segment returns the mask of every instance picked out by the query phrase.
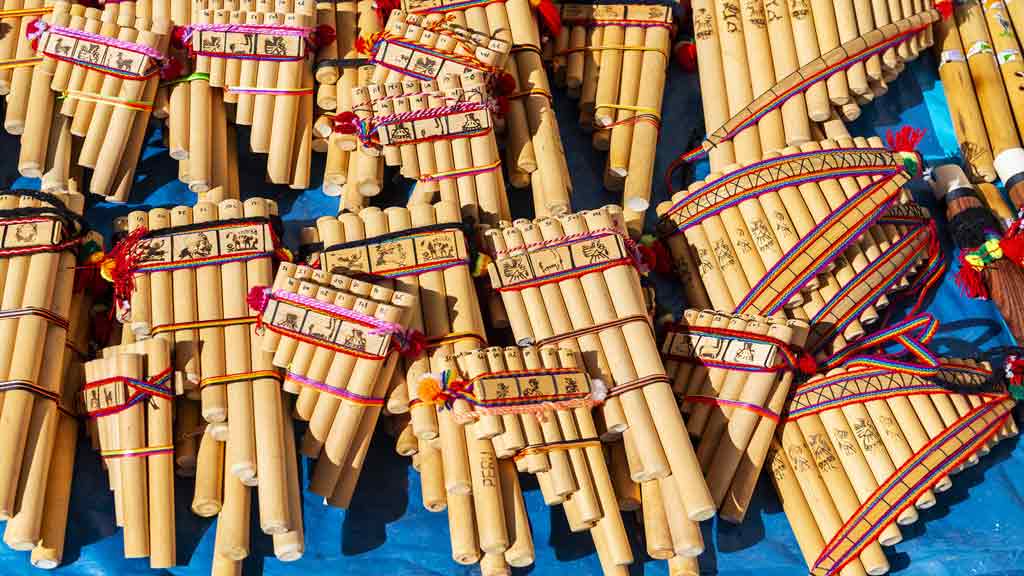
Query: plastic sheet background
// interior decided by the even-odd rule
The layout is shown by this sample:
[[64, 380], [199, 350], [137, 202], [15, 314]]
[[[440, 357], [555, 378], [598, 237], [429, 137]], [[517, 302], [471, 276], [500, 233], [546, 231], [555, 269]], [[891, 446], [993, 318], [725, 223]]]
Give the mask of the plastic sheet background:
[[[418, 476], [407, 460], [394, 454], [392, 438], [378, 431], [350, 511], [325, 507], [313, 494], [304, 494], [306, 553], [300, 561], [285, 564], [273, 557], [270, 539], [254, 528], [252, 550], [243, 574], [293, 575], [340, 574], [352, 576], [419, 576], [480, 574], [478, 570], [451, 561], [446, 513], [428, 513], [421, 505]], [[1024, 456], [1015, 439], [1003, 442], [977, 466], [953, 477], [953, 488], [939, 497], [936, 507], [920, 512], [921, 521], [902, 529], [905, 541], [887, 550], [894, 574], [930, 576], [1024, 576]], [[163, 571], [149, 570], [147, 560], [123, 560], [121, 532], [114, 525], [112, 498], [98, 459], [83, 438], [78, 447], [65, 560], [57, 574], [80, 576], [125, 576], [146, 574], [209, 575], [215, 532], [213, 522], [190, 514], [191, 482], [179, 480], [176, 486], [179, 567]], [[702, 574], [780, 576], [806, 574], [805, 564], [768, 480], [762, 478], [746, 521], [740, 527], [713, 521], [703, 524], [707, 550], [700, 558]], [[929, 165], [956, 158], [957, 150], [943, 91], [936, 77], [934, 58], [924, 54], [850, 128], [854, 135], [880, 134], [907, 124], [928, 130], [919, 148]], [[515, 574], [588, 576], [602, 574], [588, 534], [571, 534], [560, 508], [545, 507], [535, 483], [524, 474], [523, 485], [536, 548], [536, 564]], [[943, 323], [932, 347], [942, 355], [967, 355], [1011, 343], [1001, 319], [989, 303], [964, 300], [959, 294], [949, 271], [927, 306]], [[194, 203], [195, 197], [176, 179], [177, 169], [154, 130], [142, 157], [131, 205], [94, 204], [88, 211], [89, 223], [108, 234], [111, 220], [136, 208]], [[703, 130], [696, 76], [683, 75], [673, 65], [665, 97], [664, 124], [658, 148], [649, 225], [654, 221], [653, 205], [668, 198], [661, 179], [669, 162]], [[266, 158], [248, 155], [247, 133], [240, 130], [242, 195], [276, 197], [286, 226], [286, 244], [295, 248], [298, 229], [322, 215], [337, 213], [337, 198], [323, 197], [318, 188], [300, 192], [262, 183]], [[557, 93], [556, 105], [574, 186], [573, 206], [577, 211], [621, 200], [600, 187], [606, 154], [592, 150], [589, 137], [578, 127], [576, 103]], [[5, 134], [0, 138], [0, 183], [32, 186], [37, 183], [16, 177], [17, 139]], [[41, 573], [29, 566], [27, 556], [0, 545], [0, 575]], [[671, 277], [656, 279], [660, 305], [678, 312], [684, 303]], [[634, 538], [636, 562], [631, 574], [667, 575], [665, 562], [646, 560], [641, 543]], [[396, 180], [375, 204], [404, 202], [409, 183]], [[515, 217], [532, 217], [529, 195], [510, 190]], [[918, 199], [930, 204], [941, 227], [945, 222], [925, 187], [917, 186]], [[314, 178], [322, 176], [322, 156], [314, 155]], [[948, 259], [952, 251], [947, 238], [943, 246]], [[706, 166], [696, 166], [697, 174], [706, 173]], [[303, 460], [304, 479], [310, 463]]]

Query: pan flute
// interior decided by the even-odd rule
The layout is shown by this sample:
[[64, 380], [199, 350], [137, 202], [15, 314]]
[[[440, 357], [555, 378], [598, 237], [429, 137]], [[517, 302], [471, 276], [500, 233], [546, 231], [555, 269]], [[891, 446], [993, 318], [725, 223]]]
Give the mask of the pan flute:
[[648, 208], [668, 58], [671, 43], [672, 9], [669, 4], [567, 4], [560, 4], [562, 28], [554, 47], [554, 77], [568, 88], [570, 95], [579, 99], [581, 125], [588, 131], [592, 129], [594, 148], [609, 151], [603, 181], [610, 190], [622, 190], [626, 221], [632, 234], [637, 237], [642, 227], [644, 211]]
[[165, 339], [155, 338], [104, 349], [103, 357], [85, 364], [86, 382], [81, 391], [83, 411], [96, 422], [100, 452], [106, 463], [115, 502], [115, 516], [124, 530], [124, 554], [126, 558], [149, 557], [151, 568], [166, 568], [176, 565], [173, 453], [173, 407], [176, 391], [173, 384], [170, 344]]
[[270, 182], [300, 189], [308, 188], [312, 139], [313, 111], [313, 78], [312, 63], [318, 43], [315, 25], [317, 17], [314, 2], [303, 0], [298, 2], [261, 0], [253, 2], [241, 2], [229, 9], [215, 1], [196, 5], [192, 23], [188, 28], [187, 43], [201, 73], [209, 69], [209, 86], [222, 89], [223, 101], [236, 104], [235, 123], [251, 126], [250, 149], [254, 152], [268, 155], [267, 171]]
[[740, 169], [732, 165], [725, 175], [712, 174], [659, 207], [664, 234], [692, 301], [710, 303], [711, 308], [724, 312], [770, 316], [784, 313], [811, 324], [805, 347], [814, 354], [827, 349], [833, 341], [838, 347], [865, 334], [864, 326], [878, 322], [878, 310], [889, 304], [886, 294], [902, 287], [922, 298], [942, 268], [930, 215], [925, 209], [908, 201], [900, 186], [913, 176], [920, 159], [913, 154], [885, 149], [880, 142], [841, 136], [793, 149]]
[[303, 441], [302, 453], [320, 457], [309, 488], [327, 499], [338, 498], [347, 502], [354, 490], [377, 419], [398, 360], [397, 349], [406, 347], [409, 337], [406, 327], [413, 300], [409, 294], [337, 274], [328, 274], [308, 267], [282, 264], [272, 286], [251, 294], [250, 304], [256, 311], [265, 330], [260, 346], [273, 354], [274, 365], [288, 368], [284, 389], [298, 395], [296, 412], [299, 417], [310, 421], [310, 429]]
[[684, 510], [670, 513], [698, 521], [713, 516], [715, 508], [675, 403], [670, 384], [658, 352], [637, 273], [638, 258], [625, 230], [619, 207], [609, 206], [598, 210], [530, 221], [523, 220], [486, 234], [496, 248], [495, 259], [488, 267], [494, 289], [500, 293], [517, 343], [541, 346], [553, 345], [581, 352], [588, 373], [608, 384], [609, 392], [602, 408], [605, 425], [604, 436], [613, 439], [628, 428], [636, 444], [640, 462], [637, 478], [644, 481], [673, 477]]
[[712, 495], [723, 519], [736, 523], [742, 522], [768, 450], [768, 445], [784, 407], [794, 377], [800, 370], [800, 349], [807, 334], [807, 324], [802, 321], [692, 310], [685, 310], [680, 322], [668, 327], [662, 347], [667, 372], [673, 379], [673, 389], [681, 399], [690, 435], [699, 439], [697, 455]]
[[[257, 319], [249, 310], [246, 297], [250, 290], [272, 282], [272, 260], [277, 254], [276, 203], [257, 197], [243, 202], [232, 200], [129, 213], [127, 236], [108, 257], [114, 262], [115, 295], [122, 320], [139, 337], [159, 338], [171, 344], [174, 367], [189, 397], [201, 400], [201, 418], [208, 424], [204, 440], [227, 441], [226, 465], [231, 477], [260, 491], [260, 527], [268, 534], [287, 533], [295, 521], [288, 505], [289, 481], [283, 457], [286, 424], [282, 421], [281, 376], [271, 363], [272, 355], [259, 347], [260, 337], [255, 333]], [[184, 433], [192, 435], [198, 422], [193, 418]], [[199, 470], [200, 480], [206, 480], [209, 470]], [[213, 498], [212, 513], [220, 506]], [[222, 464], [213, 465], [217, 475]]]
[[8, 546], [18, 550], [31, 550], [40, 542], [48, 502], [57, 507], [56, 498], [47, 497], [47, 484], [53, 469], [65, 460], [55, 450], [67, 440], [56, 435], [61, 414], [72, 406], [62, 400], [75, 379], [66, 377], [64, 366], [75, 278], [76, 252], [86, 254], [83, 242], [96, 240], [84, 235], [81, 215], [85, 197], [77, 193], [53, 195], [34, 191], [12, 191], [0, 196], [0, 227], [4, 228], [0, 247], [0, 275], [3, 297], [0, 307], [0, 331], [5, 342], [0, 388], [3, 399], [3, 422], [0, 427], [8, 440], [0, 453], [0, 513], [7, 521], [3, 539]]
[[[1014, 404], [1000, 378], [987, 363], [968, 360], [934, 359], [920, 346], [911, 360], [849, 356], [839, 366], [796, 387], [791, 404], [768, 457], [771, 476], [811, 574], [886, 573], [890, 565], [878, 545], [889, 546], [902, 539], [898, 526], [917, 520], [916, 508], [927, 508], [935, 503], [934, 493], [950, 488], [949, 475], [974, 464], [995, 442], [1018, 433], [1010, 413]], [[914, 329], [911, 338], [920, 344], [920, 334], [934, 329], [929, 318], [918, 318], [925, 326]]]

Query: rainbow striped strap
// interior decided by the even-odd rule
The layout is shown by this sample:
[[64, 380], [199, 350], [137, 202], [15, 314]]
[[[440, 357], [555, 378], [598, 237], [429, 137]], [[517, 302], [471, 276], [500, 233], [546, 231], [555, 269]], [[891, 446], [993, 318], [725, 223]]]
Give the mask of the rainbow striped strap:
[[292, 27], [273, 24], [227, 24], [204, 23], [190, 25], [185, 29], [184, 41], [189, 48], [190, 54], [217, 58], [268, 61], [295, 61], [305, 59], [307, 52], [307, 44], [315, 29], [307, 27]]
[[523, 458], [535, 455], [546, 454], [553, 451], [560, 451], [593, 448], [595, 447], [599, 448], [603, 445], [599, 438], [585, 438], [574, 440], [565, 440], [549, 443], [528, 445], [517, 451], [513, 458], [517, 461]]
[[470, 261], [467, 233], [471, 228], [461, 223], [431, 225], [392, 232], [370, 238], [331, 245], [323, 249], [320, 260], [323, 270], [327, 272], [349, 274], [356, 272], [376, 277], [397, 278], [422, 275], [429, 272], [442, 271], [456, 266], [469, 265]]
[[1010, 416], [1014, 403], [1006, 394], [987, 397], [983, 403], [973, 408], [955, 423], [927, 443], [875, 490], [829, 541], [811, 567], [810, 573], [814, 576], [831, 576], [837, 574], [868, 545], [876, 540], [880, 532], [891, 523], [921, 495], [983, 447], [989, 439], [999, 431]]
[[172, 333], [187, 330], [200, 330], [210, 328], [215, 328], [240, 325], [255, 324], [258, 320], [258, 316], [247, 316], [235, 318], [219, 319], [175, 323], [158, 325], [153, 327], [150, 331], [150, 335], [153, 336], [163, 333]]
[[[937, 232], [934, 223], [923, 208], [918, 208], [924, 212], [924, 217], [915, 223], [879, 256], [840, 289], [810, 321], [811, 329], [807, 346], [812, 352], [821, 349], [837, 335], [842, 333], [848, 325], [859, 317], [863, 311], [907, 275], [910, 268], [922, 259], [928, 259], [930, 264], [921, 276], [935, 274], [941, 255]], [[923, 298], [925, 294], [919, 294], [918, 299]]]
[[640, 322], [644, 323], [650, 330], [653, 337], [653, 329], [650, 318], [646, 315], [639, 314], [628, 316], [589, 326], [537, 340], [534, 344], [537, 348], [556, 344], [563, 341], [601, 332], [605, 330], [624, 326], [628, 324]]
[[[491, 4], [499, 3], [504, 4], [506, 0], [460, 0], [452, 1], [444, 0], [436, 1], [428, 3], [421, 2], [419, 6], [408, 6], [404, 9], [410, 14], [418, 14], [445, 13], [455, 11], [462, 11], [476, 7], [484, 7]], [[429, 4], [424, 6], [423, 4]]]
[[114, 449], [100, 451], [100, 456], [105, 459], [134, 458], [146, 458], [151, 456], [166, 455], [171, 455], [175, 452], [173, 444], [166, 444], [168, 445], [151, 446], [136, 448]]
[[608, 397], [615, 397], [632, 391], [641, 389], [652, 384], [662, 383], [667, 385], [671, 385], [671, 380], [664, 374], [653, 374], [648, 376], [643, 377], [630, 381], [613, 385], [608, 392]]
[[680, 161], [689, 162], [697, 160], [721, 143], [729, 141], [745, 129], [755, 124], [768, 113], [779, 108], [791, 98], [806, 91], [809, 87], [875, 55], [879, 54], [914, 37], [941, 17], [936, 10], [927, 10], [900, 21], [888, 24], [872, 31], [865, 35], [845, 43], [800, 68], [779, 82], [775, 86], [758, 97], [749, 105], [708, 136], [700, 146], [680, 156]]
[[[588, 407], [601, 403], [607, 394], [604, 383], [598, 379], [591, 380], [583, 370], [572, 368], [550, 368], [486, 372], [467, 379], [460, 379], [458, 374], [451, 370], [423, 375], [418, 383], [419, 399], [423, 403], [440, 404], [453, 411], [453, 417], [462, 424], [476, 419], [483, 415], [496, 415], [530, 413]], [[456, 401], [465, 401], [470, 408], [455, 406]]]
[[23, 318], [31, 316], [37, 317], [44, 320], [55, 327], [67, 330], [69, 326], [69, 320], [53, 311], [45, 308], [31, 306], [12, 310], [4, 310], [0, 311], [0, 320], [6, 320]]
[[84, 408], [83, 412], [90, 418], [98, 418], [118, 413], [131, 407], [138, 403], [154, 397], [169, 400], [173, 398], [174, 391], [171, 385], [172, 368], [168, 367], [156, 375], [146, 380], [137, 379], [124, 376], [114, 376], [86, 383], [81, 389], [81, 400]]
[[277, 370], [256, 370], [227, 375], [206, 377], [200, 380], [198, 386], [201, 389], [210, 386], [218, 386], [227, 385], [240, 382], [247, 382], [251, 383], [256, 380], [263, 380], [268, 379], [280, 382], [283, 378]]
[[516, 291], [599, 272], [619, 265], [630, 265], [641, 270], [646, 269], [635, 244], [616, 229], [603, 229], [530, 244], [511, 250], [499, 251], [488, 267], [493, 287], [498, 291]]
[[43, 61], [43, 57], [39, 56], [33, 57], [0, 60], [0, 70], [12, 69], [17, 68], [34, 66]]
[[719, 406], [743, 410], [756, 414], [769, 419], [777, 423], [780, 419], [780, 415], [766, 407], [751, 403], [736, 400], [720, 398], [712, 396], [699, 395], [688, 395], [683, 398], [683, 403], [696, 403]]
[[691, 363], [697, 363], [714, 368], [752, 372], [767, 372], [798, 371], [802, 351], [783, 341], [765, 334], [750, 333], [721, 327], [697, 326], [675, 323], [668, 326], [662, 348], [663, 356], [667, 359]]
[[303, 386], [309, 387], [328, 394], [354, 404], [371, 407], [376, 407], [383, 406], [386, 398], [378, 397], [372, 397], [363, 395], [316, 380], [311, 379], [305, 376], [289, 371], [285, 377], [285, 382], [293, 382]]
[[[826, 371], [839, 367], [884, 366], [917, 374], [934, 375], [939, 363], [937, 359], [926, 347], [937, 331], [939, 323], [933, 316], [927, 313], [919, 313], [892, 326], [877, 332], [843, 348], [822, 364], [822, 370]], [[881, 356], [863, 356], [862, 353], [893, 343], [898, 344], [908, 353], [915, 357], [917, 362], [887, 361]]]

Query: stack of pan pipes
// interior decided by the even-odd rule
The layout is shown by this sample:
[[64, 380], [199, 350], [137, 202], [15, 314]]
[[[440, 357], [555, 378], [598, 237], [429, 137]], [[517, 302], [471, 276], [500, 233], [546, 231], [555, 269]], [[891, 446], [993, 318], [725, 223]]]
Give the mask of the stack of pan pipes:
[[[525, 566], [533, 563], [533, 552], [515, 468], [507, 461], [500, 463], [503, 510], [507, 521], [508, 547], [503, 556], [488, 542], [481, 542], [474, 528], [474, 514], [487, 514], [486, 503], [473, 504], [474, 473], [472, 463], [477, 461], [462, 423], [453, 420], [451, 412], [419, 400], [418, 386], [423, 375], [457, 368], [454, 358], [486, 344], [483, 320], [469, 268], [468, 245], [457, 202], [441, 202], [434, 205], [417, 203], [407, 208], [365, 208], [359, 213], [319, 219], [315, 237], [324, 245], [317, 258], [322, 269], [327, 272], [392, 279], [396, 292], [405, 294], [413, 302], [408, 327], [423, 334], [426, 344], [417, 354], [405, 357], [384, 390], [384, 410], [401, 419], [398, 450], [412, 459], [420, 473], [424, 508], [436, 512], [448, 510], [453, 559], [462, 565], [482, 562], [487, 574], [505, 573], [508, 566]], [[300, 405], [307, 391], [301, 390]], [[338, 504], [347, 506], [347, 498]], [[315, 430], [311, 419], [310, 434]]]
[[[357, 40], [361, 38], [366, 42], [381, 30], [382, 24], [371, 0], [358, 0], [343, 2], [322, 2], [317, 4], [318, 25], [332, 25], [338, 34], [334, 41], [320, 46], [314, 72], [317, 84], [316, 103], [321, 112], [314, 126], [314, 150], [324, 147], [326, 162], [322, 188], [325, 195], [342, 197], [340, 208], [356, 211], [368, 202], [368, 197], [379, 193], [382, 184], [380, 159], [369, 155], [359, 144], [358, 138], [352, 134], [344, 134], [336, 130], [331, 115], [337, 117], [346, 113], [353, 113], [353, 90], [370, 82], [373, 72], [365, 56], [356, 47], [361, 45]], [[357, 186], [361, 174], [366, 187]]]
[[562, 24], [561, 34], [554, 40], [553, 70], [557, 82], [567, 88], [570, 96], [579, 99], [581, 127], [593, 132], [592, 141], [596, 149], [609, 151], [603, 181], [608, 189], [622, 192], [627, 224], [632, 234], [638, 237], [643, 225], [643, 213], [649, 206], [664, 87], [671, 43], [672, 7], [666, 4], [567, 4], [560, 5]]
[[902, 540], [899, 527], [911, 524], [919, 518], [917, 510], [932, 507], [936, 501], [935, 493], [948, 490], [952, 485], [949, 475], [974, 465], [998, 441], [1018, 434], [1011, 413], [1014, 403], [1004, 388], [989, 386], [993, 374], [990, 365], [969, 360], [940, 360], [936, 376], [926, 377], [893, 371], [846, 366], [818, 376], [796, 387], [788, 414], [772, 444], [768, 459], [771, 477], [812, 575], [885, 574], [891, 566], [879, 545], [890, 546]]
[[571, 349], [548, 346], [544, 348], [493, 347], [456, 354], [458, 370], [449, 380], [448, 388], [453, 391], [460, 381], [469, 385], [465, 395], [456, 394], [450, 403], [451, 417], [464, 425], [473, 479], [472, 489], [481, 549], [490, 554], [495, 543], [510, 547], [514, 544], [501, 521], [502, 515], [487, 510], [504, 504], [499, 495], [503, 487], [477, 481], [481, 474], [486, 480], [497, 459], [511, 458], [518, 470], [536, 474], [546, 503], [550, 505], [562, 504], [572, 531], [590, 530], [605, 574], [626, 574], [633, 559], [599, 436], [591, 412], [591, 407], [600, 403], [605, 392], [602, 383], [592, 382], [580, 364], [579, 354]]
[[[276, 184], [286, 184], [295, 189], [304, 189], [309, 187], [313, 118], [313, 56], [317, 15], [315, 5], [311, 0], [258, 0], [227, 2], [213, 0], [207, 3], [196, 3], [189, 29], [189, 49], [196, 59], [196, 72], [209, 74], [208, 80], [193, 80], [189, 86], [196, 85], [222, 89], [207, 93], [210, 98], [218, 96], [226, 103], [233, 104], [234, 123], [251, 127], [249, 148], [255, 153], [268, 154], [267, 171], [269, 182]], [[205, 107], [207, 94], [202, 94], [199, 101], [190, 101], [189, 118], [194, 118], [190, 107], [199, 105], [202, 110], [217, 113], [218, 106]], [[208, 163], [194, 169], [189, 161], [189, 176], [193, 181], [199, 178], [199, 171], [215, 172]], [[193, 142], [190, 128], [189, 152], [198, 145], [208, 145], [209, 141]]]
[[[179, 442], [177, 460], [195, 471], [196, 489], [191, 508], [198, 516], [220, 516], [216, 549], [219, 559], [240, 562], [249, 552], [250, 487], [256, 487], [259, 494], [259, 525], [263, 532], [273, 535], [276, 556], [293, 561], [302, 555], [302, 527], [298, 480], [290, 431], [292, 422], [280, 393], [280, 375], [271, 362], [272, 354], [262, 349], [256, 330], [256, 318], [248, 307], [247, 296], [252, 289], [271, 284], [276, 238], [272, 223], [278, 209], [274, 201], [255, 197], [243, 203], [235, 199], [129, 213], [127, 225], [129, 236], [145, 231], [133, 252], [137, 256], [129, 305], [118, 313], [135, 337], [165, 340], [171, 347], [176, 376], [190, 401], [184, 401], [183, 416], [175, 435]], [[206, 425], [200, 437], [200, 418]]]
[[374, 54], [373, 62], [377, 64], [370, 84], [353, 92], [354, 110], [360, 121], [376, 137], [370, 153], [383, 154], [386, 165], [401, 165], [402, 175], [418, 181], [410, 203], [432, 203], [438, 193], [442, 201], [455, 202], [463, 206], [463, 219], [492, 225], [509, 214], [491, 112], [495, 107], [491, 87], [505, 64], [510, 47], [507, 27], [502, 35], [490, 36], [487, 31], [448, 22], [440, 14], [416, 15], [395, 10], [390, 16], [384, 38]]
[[57, 1], [42, 23], [43, 31], [29, 34], [37, 43], [41, 60], [33, 68], [17, 68], [14, 75], [27, 74], [31, 77], [27, 102], [22, 112], [8, 107], [6, 120], [9, 131], [23, 134], [18, 169], [26, 176], [49, 174], [50, 186], [59, 187], [61, 180], [66, 181], [72, 164], [92, 170], [88, 191], [118, 201], [126, 200], [134, 179], [134, 173], [145, 138], [168, 42], [169, 20], [156, 20], [155, 14], [139, 14], [134, 3], [106, 4], [102, 10]]
[[[2, 540], [15, 550], [33, 550], [47, 536], [46, 550], [40, 550], [40, 563], [52, 566], [59, 562], [63, 540], [61, 487], [48, 488], [48, 481], [70, 483], [70, 475], [62, 479], [59, 475], [67, 473], [65, 454], [59, 454], [58, 448], [67, 446], [67, 430], [58, 433], [63, 413], [73, 409], [74, 403], [67, 401], [81, 381], [67, 376], [64, 358], [71, 359], [66, 346], [69, 333], [76, 261], [74, 249], [83, 239], [78, 216], [84, 207], [84, 197], [76, 193], [49, 195], [27, 192], [20, 196], [17, 192], [0, 195], [0, 226], [3, 230], [0, 248], [0, 280], [3, 295], [0, 303], [0, 330], [12, 343], [0, 356], [1, 428], [7, 440], [0, 451], [0, 516], [7, 521]], [[61, 526], [49, 526], [49, 518]]]
[[[658, 206], [662, 229], [690, 303], [717, 311], [775, 316], [782, 314], [811, 323], [807, 347], [816, 353], [854, 341], [879, 320], [881, 310], [888, 306], [887, 292], [904, 289], [922, 261], [934, 255], [934, 237], [927, 210], [909, 201], [909, 195], [899, 187], [911, 177], [903, 161], [920, 162], [906, 153], [887, 150], [878, 138], [850, 138], [840, 120], [824, 123], [828, 138], [765, 156], [765, 161], [746, 169], [734, 164], [726, 167], [724, 175], [713, 172]], [[778, 185], [785, 179], [797, 177], [802, 183], [797, 186]], [[860, 166], [873, 166], [873, 176], [864, 176]]]
[[[930, 23], [940, 18], [929, 0], [757, 0], [741, 2], [734, 0], [698, 0], [692, 3], [694, 28], [705, 122], [713, 148], [709, 153], [712, 172], [720, 172], [733, 161], [745, 165], [761, 160], [763, 155], [811, 141], [810, 121], [821, 122], [831, 119], [834, 107], [841, 118], [851, 121], [860, 115], [859, 107], [887, 90], [887, 83], [932, 40]], [[810, 78], [821, 78], [812, 84]]]
[[1020, 186], [1024, 173], [1024, 151], [1021, 144], [1024, 131], [1024, 94], [1022, 80], [1024, 71], [1018, 27], [1024, 27], [1024, 10], [1015, 3], [990, 0], [983, 2], [973, 0], [956, 4], [955, 18], [943, 20], [936, 25], [936, 51], [939, 61], [939, 73], [951, 111], [952, 122], [968, 177], [975, 183], [993, 182], [996, 178], [1002, 179], [1014, 208], [1009, 208], [1000, 194], [987, 184], [979, 186], [983, 199], [996, 214], [1005, 220], [1011, 218], [1014, 211], [1024, 207], [1024, 187]]
[[505, 134], [505, 164], [510, 184], [517, 189], [532, 187], [536, 215], [560, 214], [569, 211], [572, 186], [554, 111], [548, 77], [541, 58], [541, 31], [530, 0], [511, 0], [491, 2], [479, 7], [449, 0], [408, 0], [402, 4], [407, 13], [424, 17], [438, 15], [452, 19], [457, 26], [511, 45], [510, 56], [503, 62], [506, 75], [501, 80], [511, 92], [506, 94], [508, 106], [503, 118], [496, 118], [496, 128]]
[[84, 382], [84, 363], [89, 351], [89, 334], [91, 315], [91, 297], [84, 290], [73, 293], [70, 306], [68, 331], [65, 337], [66, 348], [60, 366], [64, 381], [60, 404], [59, 413], [50, 468], [45, 487], [46, 492], [39, 538], [32, 549], [31, 562], [36, 568], [51, 569], [55, 568], [62, 563], [68, 517], [73, 471], [78, 438], [79, 420], [70, 408], [79, 405], [79, 392]]
[[691, 310], [685, 310], [679, 323], [668, 330], [662, 349], [668, 374], [673, 378], [673, 388], [682, 401], [687, 427], [692, 437], [699, 438], [697, 456], [722, 518], [734, 523], [742, 522], [761, 471], [779, 414], [783, 413], [796, 368], [790, 364], [794, 349], [802, 347], [807, 334], [807, 324], [802, 321]]
[[332, 505], [347, 507], [356, 486], [378, 418], [399, 359], [397, 347], [414, 305], [413, 296], [389, 286], [390, 282], [372, 283], [341, 274], [333, 274], [309, 267], [283, 263], [267, 293], [268, 303], [260, 313], [265, 332], [260, 344], [262, 349], [273, 354], [273, 364], [287, 369], [284, 388], [296, 396], [295, 415], [311, 423], [300, 448], [305, 455], [319, 458], [310, 481], [310, 491], [324, 497]]
[[489, 267], [493, 288], [501, 294], [517, 343], [568, 348], [581, 354], [588, 374], [608, 384], [609, 394], [601, 409], [604, 429], [598, 430], [604, 439], [615, 439], [628, 429], [640, 459], [632, 478], [641, 482], [666, 479], [661, 486], [662, 497], [673, 492], [665, 487], [671, 481], [681, 505], [665, 507], [671, 523], [695, 522], [714, 516], [715, 508], [681, 418], [654, 337], [639, 280], [633, 246], [628, 239], [620, 207], [614, 205], [596, 210], [533, 221], [520, 220], [511, 225], [486, 232], [495, 248], [495, 260]]
[[[202, 200], [216, 201], [226, 198], [239, 198], [237, 167], [237, 136], [234, 124], [228, 121], [228, 108], [221, 90], [212, 86], [211, 82], [222, 82], [227, 68], [234, 66], [237, 74], [239, 62], [201, 56], [191, 57], [186, 46], [172, 41], [169, 54], [182, 67], [175, 78], [166, 78], [158, 87], [153, 115], [165, 121], [164, 137], [170, 156], [178, 161], [179, 177]], [[170, 5], [172, 21], [175, 27], [186, 28], [196, 22], [227, 22], [235, 19], [239, 9], [238, 2], [192, 3], [188, 0], [173, 0]], [[221, 188], [222, 198], [208, 196], [208, 192], [217, 187]]]
[[173, 419], [174, 395], [170, 343], [164, 339], [155, 338], [103, 349], [101, 358], [85, 363], [86, 383], [81, 392], [83, 410], [92, 420], [99, 449], [107, 468], [109, 485], [114, 494], [116, 524], [124, 528], [124, 554], [126, 558], [149, 558], [151, 568], [166, 568], [176, 565], [174, 498]]

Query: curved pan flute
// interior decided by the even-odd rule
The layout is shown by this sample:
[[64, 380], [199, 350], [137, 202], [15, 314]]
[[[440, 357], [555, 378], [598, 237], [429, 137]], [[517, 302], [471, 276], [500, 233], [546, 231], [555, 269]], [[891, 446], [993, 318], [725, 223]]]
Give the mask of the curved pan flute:
[[552, 102], [551, 91], [541, 57], [541, 31], [533, 7], [540, 3], [539, 12], [548, 30], [558, 25], [548, 21], [550, 14], [558, 9], [545, 0], [535, 3], [524, 0], [493, 1], [478, 6], [445, 0], [406, 0], [403, 4], [404, 12], [427, 19], [439, 17], [452, 19], [457, 26], [472, 33], [500, 40], [511, 46], [509, 58], [503, 64], [506, 75], [501, 80], [512, 93], [501, 94], [508, 97], [508, 109], [504, 117], [506, 140], [506, 161], [512, 186], [518, 188], [532, 187], [537, 214], [558, 214], [569, 210], [569, 197], [572, 187]]
[[[977, 462], [995, 441], [1017, 433], [1010, 413], [1014, 403], [987, 364], [968, 360], [940, 360], [921, 364], [904, 362], [886, 366], [872, 365], [854, 359], [797, 387], [788, 413], [769, 454], [771, 476], [812, 575], [886, 573], [890, 566], [877, 544], [892, 545], [902, 538], [896, 525], [916, 521], [915, 508], [933, 505], [931, 490], [949, 489], [949, 475]], [[911, 449], [893, 450], [895, 444], [910, 442]]]
[[887, 305], [886, 293], [901, 287], [922, 260], [930, 262], [924, 274], [917, 276], [915, 287], [926, 286], [941, 268], [928, 211], [906, 201], [900, 186], [910, 179], [920, 159], [910, 153], [889, 151], [876, 142], [841, 137], [805, 145], [800, 153], [794, 150], [701, 182], [673, 197], [674, 204], [659, 206], [663, 233], [691, 292], [711, 303], [713, 308], [724, 312], [776, 315], [784, 312], [810, 322], [807, 348], [814, 353], [826, 349], [834, 339], [839, 345], [863, 335], [862, 325], [878, 320], [877, 308]]
[[[281, 419], [280, 375], [271, 364], [272, 355], [259, 348], [260, 337], [255, 333], [257, 320], [247, 305], [247, 295], [252, 289], [272, 283], [273, 259], [278, 248], [275, 227], [276, 202], [254, 197], [243, 203], [235, 200], [132, 212], [128, 219], [128, 237], [114, 250], [130, 256], [128, 269], [115, 274], [131, 278], [131, 292], [117, 295], [122, 319], [138, 337], [158, 338], [172, 344], [174, 367], [188, 396], [201, 400], [201, 415], [208, 425], [202, 444], [215, 440], [227, 442], [226, 465], [232, 478], [259, 489], [260, 497], [260, 526], [267, 534], [287, 533], [293, 522], [288, 506], [289, 482], [283, 457], [285, 424]], [[218, 478], [209, 485], [218, 485], [221, 464], [203, 456], [200, 446], [199, 480]], [[210, 512], [216, 513], [216, 502]]]
[[604, 180], [605, 186], [613, 190], [622, 190], [627, 224], [634, 236], [638, 236], [643, 222], [643, 214], [649, 205], [655, 152], [659, 129], [668, 55], [671, 44], [672, 10], [670, 4], [560, 4], [562, 24], [561, 34], [554, 41], [554, 77], [569, 90], [570, 95], [579, 99], [581, 125], [586, 131], [594, 130], [593, 141], [595, 148], [609, 151]]
[[[798, 320], [785, 321], [772, 318], [718, 314], [711, 311], [686, 310], [680, 322], [669, 327], [662, 346], [667, 372], [673, 379], [674, 390], [682, 400], [691, 434], [700, 437], [697, 454], [710, 490], [725, 520], [738, 523], [743, 519], [768, 449], [768, 440], [772, 437], [800, 362], [799, 354], [808, 330], [806, 323]], [[723, 377], [714, 386], [711, 378], [694, 377], [694, 372], [707, 373], [711, 369]]]
[[635, 266], [637, 262], [617, 205], [593, 211], [517, 223], [486, 233], [496, 248], [496, 259], [489, 267], [493, 288], [501, 294], [517, 343], [543, 346], [551, 344], [581, 352], [588, 373], [609, 384], [609, 396], [602, 407], [606, 429], [601, 433], [612, 439], [629, 428], [642, 463], [637, 478], [648, 481], [673, 476], [688, 519], [701, 520], [714, 515], [714, 506], [702, 477], [658, 353]]

